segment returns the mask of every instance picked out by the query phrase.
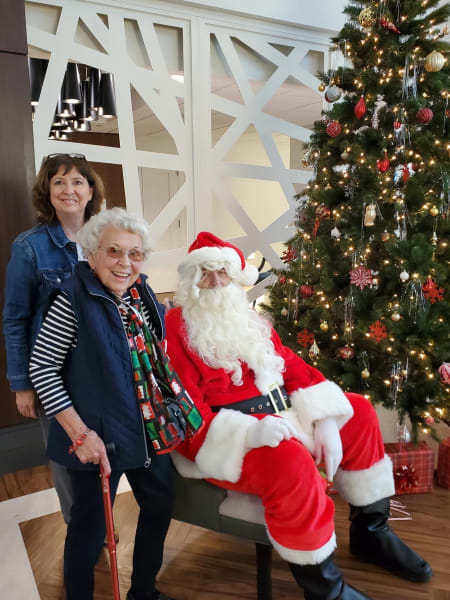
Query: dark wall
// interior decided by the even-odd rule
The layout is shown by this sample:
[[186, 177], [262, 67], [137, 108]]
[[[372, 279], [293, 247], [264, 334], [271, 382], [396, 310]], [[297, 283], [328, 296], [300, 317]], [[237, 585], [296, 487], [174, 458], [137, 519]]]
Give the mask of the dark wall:
[[[30, 200], [30, 192], [34, 176], [34, 158], [29, 83], [27, 57], [27, 46], [25, 24], [24, 2], [20, 0], [0, 0], [0, 175], [0, 308], [3, 308], [5, 269], [9, 259], [11, 243], [18, 233], [34, 225], [34, 217]], [[26, 422], [17, 412], [14, 397], [10, 390], [6, 378], [6, 362], [3, 335], [0, 341], [0, 427]]]

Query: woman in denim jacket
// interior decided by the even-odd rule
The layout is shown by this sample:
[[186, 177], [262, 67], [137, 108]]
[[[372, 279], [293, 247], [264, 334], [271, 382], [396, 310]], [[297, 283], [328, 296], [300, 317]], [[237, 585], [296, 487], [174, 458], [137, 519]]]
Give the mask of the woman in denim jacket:
[[[7, 268], [3, 325], [6, 343], [7, 363], [7, 375], [11, 388], [15, 392], [18, 411], [25, 417], [38, 417], [35, 397], [28, 371], [29, 359], [36, 335], [48, 306], [49, 295], [56, 289], [72, 274], [77, 263], [81, 258], [81, 250], [78, 244], [78, 234], [85, 221], [99, 212], [104, 198], [103, 182], [82, 154], [53, 154], [44, 159], [33, 188], [33, 201], [39, 225], [20, 234], [13, 243], [10, 261]], [[65, 467], [51, 463], [54, 481], [65, 521], [69, 522], [72, 497], [70, 482]], [[44, 415], [39, 414], [45, 440], [48, 436], [48, 422]]]

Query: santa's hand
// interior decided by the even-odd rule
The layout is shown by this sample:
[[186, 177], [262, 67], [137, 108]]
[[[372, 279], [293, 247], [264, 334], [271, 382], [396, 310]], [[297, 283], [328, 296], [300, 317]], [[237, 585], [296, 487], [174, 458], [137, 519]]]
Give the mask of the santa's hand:
[[314, 453], [316, 460], [316, 464], [322, 463], [322, 457], [325, 462], [326, 473], [328, 481], [332, 481], [337, 470], [342, 460], [343, 454], [342, 444], [338, 428], [335, 419], [332, 417], [320, 420], [315, 423], [314, 444]]
[[287, 421], [283, 419], [271, 416], [268, 416], [261, 420], [258, 420], [248, 428], [246, 438], [246, 445], [250, 448], [258, 448], [263, 446], [276, 447], [284, 440], [288, 440], [292, 437], [297, 438], [297, 433], [294, 427]]

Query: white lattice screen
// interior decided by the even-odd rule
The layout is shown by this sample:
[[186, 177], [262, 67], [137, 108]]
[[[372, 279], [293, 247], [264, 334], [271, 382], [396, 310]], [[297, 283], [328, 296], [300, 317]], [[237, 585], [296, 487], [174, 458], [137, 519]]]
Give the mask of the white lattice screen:
[[[311, 176], [300, 167], [301, 143], [309, 139], [311, 122], [319, 116], [322, 105], [317, 89], [318, 82], [313, 73], [317, 67], [327, 68], [327, 40], [314, 33], [255, 21], [195, 14], [195, 10], [181, 9], [173, 16], [173, 3], [165, 13], [161, 1], [151, 10], [149, 1], [139, 10], [75, 0], [27, 1], [27, 31], [31, 53], [47, 53], [49, 64], [34, 122], [34, 134], [37, 166], [43, 155], [55, 152], [83, 152], [89, 160], [122, 165], [128, 209], [150, 219], [156, 251], [149, 269], [156, 291], [171, 291], [176, 283], [176, 265], [197, 233], [205, 228], [238, 244], [247, 256], [254, 252], [256, 265], [263, 256], [269, 265], [280, 267], [280, 245], [291, 233], [288, 228], [293, 219], [294, 197]], [[120, 138], [120, 148], [81, 144], [48, 139], [56, 100], [68, 61], [74, 61], [113, 73], [117, 100], [117, 128]], [[174, 65], [165, 41], [169, 30], [177, 32], [179, 64]], [[258, 286], [251, 293], [252, 298], [262, 293]], [[146, 134], [147, 119], [154, 124]], [[154, 182], [168, 180], [161, 188]]]

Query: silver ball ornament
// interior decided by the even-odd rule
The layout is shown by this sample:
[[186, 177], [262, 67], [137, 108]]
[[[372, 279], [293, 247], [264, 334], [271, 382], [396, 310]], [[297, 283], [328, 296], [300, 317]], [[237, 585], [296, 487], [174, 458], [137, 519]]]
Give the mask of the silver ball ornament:
[[342, 90], [336, 86], [334, 85], [328, 88], [325, 92], [324, 96], [326, 101], [330, 103], [332, 103], [340, 99], [342, 95]]

